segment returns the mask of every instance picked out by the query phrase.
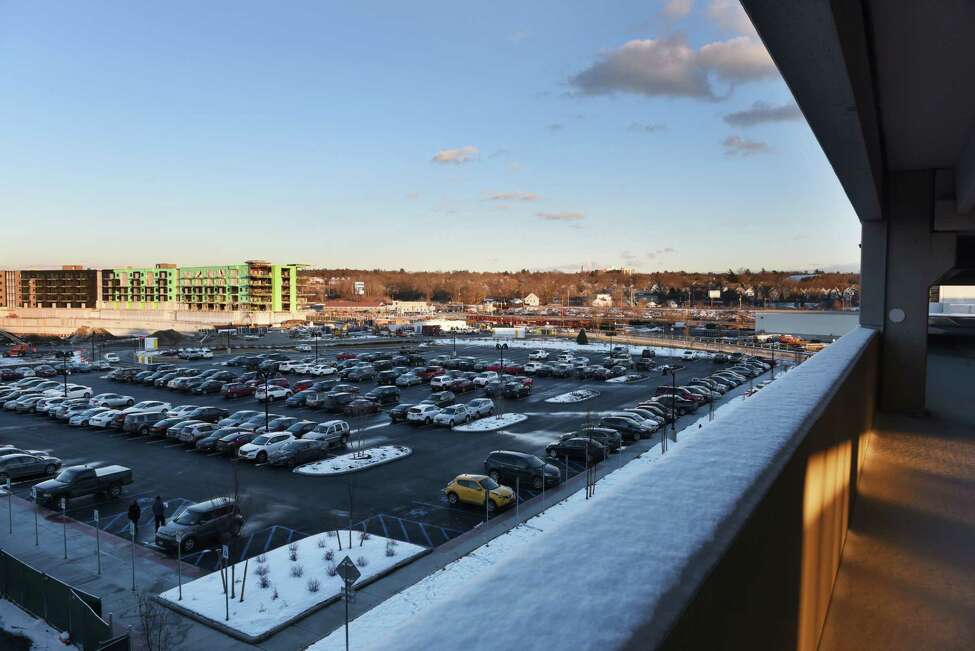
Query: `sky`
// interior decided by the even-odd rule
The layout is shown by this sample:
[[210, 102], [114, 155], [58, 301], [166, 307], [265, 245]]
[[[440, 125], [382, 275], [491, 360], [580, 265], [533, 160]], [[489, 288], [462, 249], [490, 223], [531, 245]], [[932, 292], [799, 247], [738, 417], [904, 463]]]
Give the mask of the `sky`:
[[54, 2], [0, 0], [0, 266], [218, 264], [258, 258], [318, 266], [423, 270], [560, 269], [627, 266], [641, 271], [686, 270], [856, 268], [860, 226], [832, 169], [736, 0], [461, 2], [182, 1]]

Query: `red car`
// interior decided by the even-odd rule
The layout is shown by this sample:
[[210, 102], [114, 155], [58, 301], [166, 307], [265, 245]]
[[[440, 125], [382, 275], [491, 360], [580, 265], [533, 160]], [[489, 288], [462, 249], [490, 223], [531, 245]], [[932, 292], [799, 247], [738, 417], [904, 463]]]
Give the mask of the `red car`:
[[337, 360], [344, 360], [357, 359], [357, 355], [353, 353], [349, 352], [341, 352], [336, 357]]
[[517, 381], [530, 388], [533, 387], [534, 378], [526, 376], [521, 376], [506, 374], [501, 377], [501, 379], [504, 383]]
[[476, 388], [472, 380], [465, 378], [458, 378], [448, 384], [447, 388], [454, 393], [462, 393], [475, 390]]
[[224, 398], [235, 398], [240, 397], [253, 396], [255, 392], [255, 386], [249, 383], [230, 383], [221, 388], [221, 393]]
[[343, 410], [346, 415], [355, 416], [378, 413], [381, 409], [379, 404], [370, 400], [362, 398], [358, 398], [347, 404]]
[[315, 382], [315, 380], [307, 379], [309, 380], [302, 380], [294, 383], [291, 387], [295, 393], [302, 391], [311, 387]]
[[438, 366], [430, 366], [422, 368], [417, 368], [412, 372], [425, 381], [429, 381], [433, 377], [445, 374], [445, 369]]

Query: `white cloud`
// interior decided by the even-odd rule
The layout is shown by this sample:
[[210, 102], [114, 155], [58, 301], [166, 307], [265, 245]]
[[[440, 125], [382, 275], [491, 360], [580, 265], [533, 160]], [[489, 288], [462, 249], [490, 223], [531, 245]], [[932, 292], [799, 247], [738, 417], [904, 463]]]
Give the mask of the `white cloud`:
[[707, 16], [722, 29], [744, 35], [752, 36], [756, 35], [754, 27], [738, 0], [710, 0], [707, 10]]
[[540, 200], [542, 196], [529, 192], [507, 192], [497, 193], [489, 196], [487, 199], [491, 201], [523, 201], [527, 202]]
[[691, 11], [693, 7], [693, 0], [669, 0], [662, 9], [661, 12], [665, 17], [672, 20], [676, 20], [687, 16]]
[[471, 145], [449, 149], [440, 149], [433, 158], [432, 162], [443, 164], [459, 164], [473, 161], [478, 159], [479, 155], [479, 149]]
[[748, 156], [758, 154], [768, 153], [770, 149], [766, 142], [747, 139], [737, 135], [733, 135], [727, 137], [722, 143], [726, 155], [733, 156], [737, 155]]
[[724, 121], [731, 126], [740, 127], [748, 127], [763, 123], [774, 122], [801, 120], [802, 115], [797, 105], [793, 103], [788, 103], [777, 107], [761, 101], [756, 101], [751, 108], [727, 114], [723, 116]]
[[776, 70], [766, 50], [757, 40], [744, 36], [707, 44], [695, 50], [681, 33], [659, 39], [631, 40], [619, 48], [604, 54], [594, 64], [570, 78], [569, 83], [581, 94], [598, 95], [622, 92], [651, 96], [685, 97], [708, 100], [716, 100], [724, 98], [713, 86], [716, 81], [732, 85], [767, 78], [776, 75]]
[[562, 211], [564, 212], [540, 212], [535, 215], [540, 219], [546, 221], [577, 222], [584, 219], [584, 213], [576, 212]]

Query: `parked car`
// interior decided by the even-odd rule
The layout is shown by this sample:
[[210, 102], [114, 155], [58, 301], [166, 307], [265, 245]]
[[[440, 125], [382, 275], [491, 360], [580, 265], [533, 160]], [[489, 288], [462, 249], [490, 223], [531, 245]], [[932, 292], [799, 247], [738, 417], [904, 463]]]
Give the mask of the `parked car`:
[[113, 499], [117, 499], [121, 494], [123, 486], [133, 482], [132, 470], [119, 465], [99, 467], [92, 465], [79, 465], [65, 468], [54, 478], [40, 483], [32, 487], [31, 495], [35, 502], [43, 505], [54, 504], [62, 497], [66, 502], [74, 498], [96, 494], [104, 494]]
[[125, 415], [121, 429], [125, 432], [138, 434], [144, 436], [149, 434], [152, 427], [155, 423], [165, 419], [165, 414], [161, 412], [139, 412]]
[[317, 426], [316, 422], [308, 420], [298, 420], [287, 427], [284, 431], [290, 432], [297, 438], [301, 438], [307, 433], [313, 430]]
[[149, 434], [153, 436], [167, 436], [167, 432], [171, 428], [189, 419], [185, 416], [179, 416], [177, 417], [165, 418], [157, 421], [150, 426]]
[[258, 412], [259, 413], [237, 424], [242, 428], [249, 431], [254, 431], [259, 427], [264, 425], [271, 420], [280, 416], [281, 415], [270, 413], [266, 414]]
[[76, 427], [88, 427], [92, 417], [109, 410], [107, 407], [94, 407], [83, 411], [70, 417], [68, 421], [69, 426]]
[[395, 382], [396, 386], [401, 387], [406, 387], [418, 385], [423, 383], [423, 380], [416, 374], [411, 372], [398, 376]]
[[256, 390], [254, 396], [257, 401], [268, 401], [272, 402], [276, 400], [285, 400], [293, 395], [293, 391], [289, 388], [271, 385], [269, 385], [265, 391], [265, 386], [259, 386]]
[[155, 544], [169, 552], [176, 551], [178, 545], [182, 553], [190, 553], [197, 549], [200, 545], [209, 541], [222, 542], [239, 534], [244, 524], [244, 518], [235, 500], [228, 497], [218, 497], [189, 506], [155, 532]]
[[474, 418], [479, 418], [492, 415], [495, 411], [495, 406], [494, 401], [488, 398], [477, 398], [468, 402], [467, 405], [469, 411]]
[[549, 358], [549, 354], [547, 351], [540, 349], [533, 351], [529, 353], [529, 360], [538, 361], [546, 360]]
[[409, 403], [400, 403], [393, 407], [387, 412], [390, 418], [393, 423], [406, 422], [408, 410], [415, 405]]
[[468, 422], [474, 418], [465, 405], [461, 404], [452, 404], [439, 411], [433, 418], [433, 423], [437, 425], [442, 425], [451, 427]]
[[[148, 400], [136, 403], [122, 410], [122, 413], [126, 414], [136, 412], [160, 412], [167, 413], [172, 407], [171, 403], [159, 401]], [[112, 405], [103, 405], [107, 407]]]
[[119, 355], [115, 353], [106, 353], [104, 356], [104, 361], [111, 363], [119, 363], [120, 361]]
[[431, 392], [430, 396], [425, 400], [421, 402], [425, 403], [432, 404], [438, 407], [445, 407], [454, 403], [456, 397], [454, 393], [450, 391]]
[[200, 422], [181, 428], [178, 439], [181, 443], [186, 444], [191, 446], [195, 446], [196, 442], [210, 435], [217, 428], [213, 423], [205, 422]]
[[93, 406], [120, 408], [130, 407], [134, 405], [136, 400], [131, 396], [122, 395], [115, 393], [102, 393], [92, 397], [91, 402]]
[[329, 393], [326, 397], [322, 406], [325, 411], [332, 413], [343, 413], [347, 405], [360, 398], [357, 394], [351, 392]]
[[295, 440], [294, 434], [284, 432], [274, 432], [259, 435], [250, 442], [242, 446], [238, 450], [238, 458], [247, 461], [253, 461], [259, 463], [265, 463], [270, 452], [276, 447], [288, 441]]
[[89, 426], [95, 428], [104, 429], [108, 428], [111, 422], [120, 414], [120, 410], [114, 409], [106, 409], [106, 410], [95, 415], [89, 419]]
[[567, 457], [574, 460], [580, 461], [589, 465], [605, 459], [608, 455], [607, 449], [597, 441], [586, 438], [570, 438], [563, 440], [559, 440], [549, 444], [545, 448], [546, 456], [559, 459]]
[[263, 424], [257, 427], [255, 431], [259, 434], [270, 432], [284, 431], [300, 419], [290, 416], [279, 416], [270, 420], [269, 420], [266, 429]]
[[456, 394], [469, 392], [477, 389], [472, 380], [464, 377], [460, 377], [455, 379], [447, 385], [447, 389]]
[[326, 448], [347, 446], [349, 440], [351, 429], [348, 423], [342, 420], [329, 420], [319, 424], [301, 437], [304, 439], [321, 441]]
[[223, 385], [220, 392], [223, 397], [227, 399], [250, 396], [255, 394], [256, 389], [254, 385], [246, 382], [235, 382]]
[[561, 474], [558, 468], [531, 454], [520, 452], [499, 450], [490, 452], [484, 462], [485, 472], [495, 481], [509, 486], [522, 485], [539, 491], [544, 486], [553, 486], [559, 484], [561, 480]]
[[185, 414], [191, 419], [199, 420], [212, 423], [216, 423], [229, 416], [229, 411], [225, 409], [211, 406], [198, 406], [193, 410]]
[[256, 438], [257, 434], [246, 430], [236, 430], [235, 432], [225, 435], [218, 440], [216, 444], [216, 451], [225, 453], [236, 456], [238, 448], [251, 441]]
[[479, 387], [484, 387], [491, 382], [498, 381], [499, 377], [498, 373], [493, 371], [486, 371], [478, 374], [473, 380], [474, 384]]
[[5, 484], [8, 480], [13, 481], [41, 476], [53, 476], [61, 467], [62, 463], [59, 458], [44, 454], [19, 453], [0, 456], [0, 484]]
[[414, 424], [432, 424], [434, 416], [439, 413], [440, 408], [433, 404], [429, 403], [421, 403], [410, 408], [407, 412], [407, 422]]
[[394, 386], [379, 386], [366, 393], [363, 397], [368, 400], [375, 402], [380, 405], [389, 405], [398, 403], [400, 399], [400, 390]]
[[321, 441], [309, 439], [296, 439], [285, 443], [269, 452], [268, 463], [273, 466], [285, 466], [293, 468], [299, 465], [316, 461], [324, 458], [328, 455], [325, 447]]
[[514, 399], [518, 399], [526, 397], [530, 394], [531, 390], [530, 386], [518, 381], [505, 383], [502, 389], [502, 396], [505, 398]]
[[217, 422], [218, 426], [224, 427], [227, 426], [235, 426], [240, 424], [247, 420], [263, 413], [255, 410], [239, 410], [223, 418]]
[[622, 447], [623, 437], [621, 433], [614, 429], [595, 426], [585, 426], [574, 432], [563, 435], [559, 439], [580, 438], [594, 439], [605, 446], [610, 453], [618, 450]]
[[462, 503], [485, 506], [490, 513], [513, 504], [515, 497], [514, 492], [511, 488], [499, 485], [493, 478], [484, 475], [468, 474], [462, 474], [451, 480], [443, 490], [450, 504], [455, 505]]
[[198, 452], [203, 452], [207, 453], [216, 451], [218, 442], [226, 436], [242, 431], [236, 427], [218, 427], [210, 432], [205, 436], [196, 441], [194, 449]]

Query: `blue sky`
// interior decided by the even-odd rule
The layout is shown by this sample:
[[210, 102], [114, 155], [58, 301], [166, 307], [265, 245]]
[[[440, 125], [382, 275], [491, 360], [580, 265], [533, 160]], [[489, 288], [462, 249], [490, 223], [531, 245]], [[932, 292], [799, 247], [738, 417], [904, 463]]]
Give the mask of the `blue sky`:
[[423, 269], [539, 269], [629, 265], [641, 270], [846, 267], [858, 260], [859, 223], [824, 156], [736, 3], [725, 0], [595, 3], [590, 1], [461, 3], [453, 2], [121, 2], [49, 3], [0, 0], [0, 199], [6, 240], [0, 265], [213, 263], [255, 258], [329, 266]]

